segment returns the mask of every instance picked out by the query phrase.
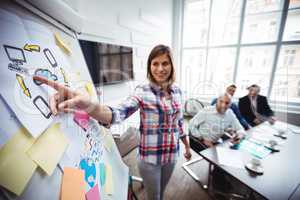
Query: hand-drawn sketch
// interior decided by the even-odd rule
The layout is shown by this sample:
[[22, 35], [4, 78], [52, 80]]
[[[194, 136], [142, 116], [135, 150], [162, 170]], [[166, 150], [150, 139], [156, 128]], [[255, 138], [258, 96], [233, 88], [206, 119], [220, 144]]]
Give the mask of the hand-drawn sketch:
[[22, 65], [22, 64], [26, 62], [25, 54], [24, 53], [22, 49], [20, 48], [15, 47], [7, 45], [3, 45], [6, 53], [8, 57], [8, 59], [14, 63]]
[[33, 102], [34, 104], [37, 108], [42, 114], [45, 118], [49, 119], [52, 114], [52, 113], [48, 104], [44, 98], [40, 96], [38, 96], [34, 98]]
[[49, 51], [51, 50], [47, 48], [43, 50], [44, 54], [49, 62], [54, 69], [55, 66], [56, 68], [58, 64], [57, 64], [56, 60], [53, 55], [51, 51]]
[[17, 74], [16, 73], [16, 78], [20, 86], [23, 91], [23, 92], [27, 97], [31, 98], [31, 94], [29, 90], [25, 84], [24, 79], [21, 75]]
[[25, 44], [26, 45], [22, 48], [25, 50], [31, 52], [35, 51], [36, 52], [40, 52], [40, 46], [39, 45], [35, 45]]
[[[58, 80], [57, 76], [50, 71], [51, 70], [45, 69], [38, 69], [35, 71], [35, 75], [43, 77], [53, 81], [57, 81]], [[37, 85], [41, 85], [42, 83], [38, 81], [34, 80], [34, 83]]]

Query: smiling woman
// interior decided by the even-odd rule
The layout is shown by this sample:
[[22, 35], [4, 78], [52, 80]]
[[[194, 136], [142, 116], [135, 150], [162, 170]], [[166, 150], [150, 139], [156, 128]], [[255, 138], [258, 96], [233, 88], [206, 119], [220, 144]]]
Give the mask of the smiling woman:
[[172, 85], [175, 80], [175, 74], [172, 57], [169, 47], [162, 45], [157, 45], [151, 52], [148, 59], [147, 65], [147, 76], [150, 81], [156, 83], [161, 86], [167, 87], [171, 85]]
[[50, 106], [54, 115], [58, 112], [69, 112], [78, 109], [86, 111], [89, 115], [97, 120], [101, 123], [110, 124], [122, 122], [138, 110], [140, 110], [140, 127], [139, 164], [139, 170], [144, 182], [147, 195], [149, 200], [158, 200], [163, 199], [163, 193], [174, 169], [177, 159], [179, 151], [179, 139], [182, 139], [185, 146], [185, 154], [186, 160], [191, 158], [190, 148], [186, 136], [183, 131], [183, 115], [182, 94], [180, 88], [174, 84], [175, 78], [175, 71], [172, 60], [171, 52], [170, 48], [164, 45], [159, 45], [154, 47], [149, 56], [147, 64], [147, 75], [149, 83], [138, 85], [135, 90], [133, 95], [129, 96], [125, 101], [115, 108], [103, 105], [93, 102], [87, 97], [53, 81], [35, 75], [34, 80], [49, 85], [58, 91], [50, 98]]

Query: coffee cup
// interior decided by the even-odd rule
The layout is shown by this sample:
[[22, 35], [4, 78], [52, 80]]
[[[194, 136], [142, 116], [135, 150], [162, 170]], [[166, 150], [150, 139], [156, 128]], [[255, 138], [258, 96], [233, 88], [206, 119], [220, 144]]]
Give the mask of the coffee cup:
[[277, 145], [279, 143], [275, 140], [271, 140], [273, 139], [269, 140], [269, 143], [271, 147], [273, 147]]
[[251, 162], [254, 169], [255, 168], [259, 168], [257, 167], [261, 166], [261, 160], [257, 158], [252, 158]]

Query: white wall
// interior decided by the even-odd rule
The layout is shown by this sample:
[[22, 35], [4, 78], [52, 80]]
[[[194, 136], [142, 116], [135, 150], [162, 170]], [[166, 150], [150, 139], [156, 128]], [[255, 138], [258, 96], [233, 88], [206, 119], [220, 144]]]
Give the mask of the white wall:
[[[114, 105], [118, 103], [132, 92], [136, 84], [145, 81], [146, 75], [146, 63], [148, 54], [154, 45], [161, 43], [166, 44], [171, 46], [172, 41], [173, 15], [173, 0], [87, 0], [63, 0], [70, 6], [80, 14], [83, 18], [82, 32], [78, 38], [111, 43], [125, 45], [134, 47], [134, 72], [135, 82], [129, 82], [101, 87], [102, 94], [101, 99], [105, 104]], [[128, 126], [139, 127], [139, 115], [135, 114], [120, 126], [116, 126], [112, 127], [112, 131], [116, 133], [124, 133]]]

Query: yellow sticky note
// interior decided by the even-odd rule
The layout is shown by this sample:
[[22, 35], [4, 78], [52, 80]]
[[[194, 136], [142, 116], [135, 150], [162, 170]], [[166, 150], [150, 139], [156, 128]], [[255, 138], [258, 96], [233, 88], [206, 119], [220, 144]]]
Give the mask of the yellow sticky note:
[[85, 88], [89, 95], [91, 96], [95, 96], [95, 94], [93, 88], [93, 84], [89, 82], [90, 83], [86, 83], [85, 85]]
[[64, 170], [63, 178], [62, 179], [61, 192], [60, 199], [63, 200], [85, 200], [85, 191], [84, 187], [85, 183], [84, 178], [84, 171], [79, 169], [69, 167], [65, 167]]
[[35, 140], [27, 131], [25, 128], [21, 128], [14, 135], [3, 147], [0, 151], [0, 185], [9, 190], [19, 196], [22, 193], [33, 174], [37, 167], [37, 166], [30, 158], [26, 153], [26, 152], [33, 144]]
[[52, 174], [56, 166], [63, 154], [68, 144], [68, 141], [66, 137], [60, 130], [60, 125], [58, 124], [54, 124], [49, 128], [41, 135], [27, 152], [27, 153], [33, 161], [35, 161], [38, 166], [42, 168], [48, 175]]
[[70, 55], [71, 53], [71, 51], [69, 47], [67, 46], [58, 33], [54, 33], [55, 40], [57, 45], [67, 54]]
[[106, 163], [105, 165], [106, 175], [106, 179], [104, 187], [105, 191], [106, 194], [108, 195], [112, 195], [113, 193], [113, 183], [112, 172], [112, 168], [110, 164]]
[[111, 152], [112, 147], [113, 143], [113, 139], [111, 135], [109, 134], [105, 134], [104, 139], [104, 145], [107, 151]]

